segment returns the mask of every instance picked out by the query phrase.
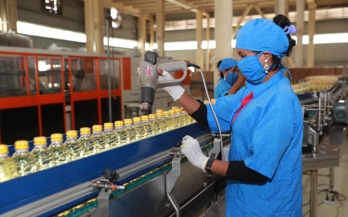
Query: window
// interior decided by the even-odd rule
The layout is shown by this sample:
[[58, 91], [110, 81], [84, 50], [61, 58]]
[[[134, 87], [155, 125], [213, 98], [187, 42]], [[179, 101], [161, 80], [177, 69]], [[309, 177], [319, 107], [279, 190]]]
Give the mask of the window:
[[44, 2], [44, 8], [45, 12], [48, 12], [54, 14], [59, 14], [59, 16], [62, 12], [61, 0], [44, 0], [45, 4]]

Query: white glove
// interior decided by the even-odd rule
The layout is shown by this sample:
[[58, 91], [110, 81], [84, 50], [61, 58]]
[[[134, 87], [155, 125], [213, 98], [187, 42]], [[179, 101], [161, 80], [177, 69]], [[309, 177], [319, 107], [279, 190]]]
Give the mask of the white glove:
[[[172, 86], [164, 87], [163, 89], [169, 93], [174, 100], [175, 101], [177, 101], [183, 94], [185, 90], [180, 86], [178, 85], [176, 86]], [[165, 81], [175, 80], [171, 75], [171, 74], [165, 71], [163, 71], [163, 74], [158, 77], [158, 80], [160, 81], [167, 80]]]
[[183, 137], [181, 148], [181, 153], [183, 153], [187, 158], [190, 162], [190, 163], [206, 172], [205, 169], [205, 167], [209, 158], [210, 157], [205, 156], [202, 151], [198, 141], [190, 136], [186, 135], [187, 136]]

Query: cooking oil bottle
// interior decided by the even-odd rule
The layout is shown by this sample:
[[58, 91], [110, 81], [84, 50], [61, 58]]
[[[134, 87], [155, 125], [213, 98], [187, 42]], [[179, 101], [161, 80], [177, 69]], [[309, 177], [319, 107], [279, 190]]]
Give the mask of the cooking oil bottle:
[[16, 150], [12, 157], [13, 161], [14, 161], [16, 170], [18, 175], [20, 176], [24, 176], [30, 173], [36, 172], [36, 165], [34, 159], [32, 155], [29, 151], [28, 149], [29, 149], [28, 141], [24, 140], [20, 140], [15, 142], [15, 150]]
[[77, 131], [75, 130], [68, 130], [66, 134], [66, 140], [64, 144], [68, 148], [71, 161], [72, 160], [76, 160], [85, 156], [83, 147], [77, 139]]
[[167, 124], [164, 116], [162, 112], [161, 113], [157, 113], [157, 121], [160, 127], [161, 132], [164, 133], [162, 132], [167, 132], [168, 130]]
[[132, 119], [126, 119], [124, 120], [125, 126], [125, 128], [129, 142], [132, 142], [137, 140], [137, 135], [136, 137], [137, 132], [132, 123], [133, 123]]
[[146, 128], [142, 125], [141, 118], [142, 117], [133, 117], [133, 119], [134, 125], [133, 125], [136, 132], [136, 140], [140, 140], [146, 137], [147, 135], [145, 129]]
[[141, 115], [142, 125], [143, 125], [145, 129], [146, 137], [149, 137], [154, 135], [154, 130], [153, 132], [152, 124], [149, 123], [149, 116], [147, 115], [143, 115], [142, 117]]
[[122, 146], [129, 143], [129, 140], [126, 129], [123, 126], [123, 121], [115, 121], [115, 128], [114, 133], [118, 138], [118, 142], [117, 147]]
[[161, 133], [161, 129], [159, 124], [157, 120], [157, 115], [155, 114], [150, 114], [149, 117], [149, 122], [152, 126], [153, 131], [154, 135], [159, 134]]
[[167, 120], [167, 122], [168, 130], [172, 130], [178, 127], [177, 125], [177, 121], [175, 119], [175, 112], [176, 111], [172, 110], [167, 111], [169, 112], [169, 116]]
[[63, 139], [62, 134], [58, 133], [54, 133], [56, 134], [51, 134], [51, 143], [48, 148], [51, 151], [53, 159], [53, 165], [60, 165], [68, 162], [70, 159], [69, 151], [67, 147], [62, 143]]
[[167, 127], [167, 131], [171, 130], [169, 124], [169, 117], [170, 119], [169, 115], [169, 111], [163, 111], [162, 115], [163, 113], [163, 117]]
[[180, 107], [180, 111], [182, 123], [182, 126], [185, 126], [190, 124], [189, 116], [186, 111], [185, 111], [183, 107]]
[[35, 137], [34, 140], [34, 148], [31, 152], [35, 160], [36, 166], [36, 170], [38, 171], [43, 170], [49, 168], [53, 166], [53, 161], [52, 154], [48, 148], [47, 147], [47, 142], [46, 137]]
[[13, 159], [11, 159], [8, 155], [8, 146], [3, 144], [0, 144], [0, 183], [14, 178], [18, 176]]
[[118, 138], [114, 133], [113, 128], [114, 130], [113, 123], [109, 122], [106, 123], [104, 123], [104, 130], [103, 135], [105, 135], [107, 139], [107, 143], [110, 149], [116, 148], [118, 143]]
[[105, 134], [102, 133], [102, 125], [93, 125], [92, 128], [93, 133], [91, 137], [94, 143], [94, 145], [96, 148], [97, 152], [101, 152], [109, 149], [109, 145], [107, 141], [108, 140]]
[[182, 127], [184, 123], [183, 122], [182, 116], [181, 114], [181, 110], [178, 108], [174, 110], [175, 114], [174, 116], [177, 123], [177, 128], [180, 127]]
[[78, 140], [78, 141], [83, 147], [85, 156], [87, 156], [94, 155], [96, 152], [96, 148], [94, 144], [93, 140], [90, 135], [91, 133], [91, 131], [89, 127], [84, 127], [80, 129], [80, 137]]
[[178, 106], [174, 106], [173, 105], [172, 110], [176, 111], [174, 110], [179, 108], [178, 107]]

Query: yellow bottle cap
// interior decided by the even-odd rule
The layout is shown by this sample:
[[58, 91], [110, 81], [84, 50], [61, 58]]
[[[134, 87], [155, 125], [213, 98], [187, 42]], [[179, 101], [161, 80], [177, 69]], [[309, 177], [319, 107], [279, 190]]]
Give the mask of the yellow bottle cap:
[[122, 127], [123, 125], [123, 121], [115, 121], [115, 126], [118, 127]]
[[63, 134], [57, 133], [53, 134], [51, 134], [51, 142], [61, 142], [63, 138], [62, 135]]
[[162, 113], [163, 111], [163, 109], [158, 109], [157, 108], [156, 113]]
[[132, 119], [124, 119], [124, 123], [127, 125], [132, 125], [132, 121], [133, 123]]
[[141, 117], [142, 121], [148, 121], [149, 120], [149, 116], [148, 115], [144, 115], [142, 116]]
[[35, 147], [37, 145], [46, 145], [47, 142], [46, 137], [35, 137], [34, 139], [34, 143]]
[[175, 111], [173, 110], [169, 110], [169, 114], [171, 115], [175, 114]]
[[216, 103], [216, 99], [211, 99], [211, 103], [214, 104]]
[[102, 130], [102, 125], [93, 125], [92, 128], [93, 132], [101, 132]]
[[24, 150], [29, 148], [28, 143], [28, 141], [26, 140], [19, 140], [15, 142], [15, 150]]
[[178, 106], [174, 106], [173, 105], [172, 110], [178, 109]]
[[157, 113], [157, 118], [162, 118], [163, 117], [163, 113]]
[[155, 114], [150, 114], [149, 117], [151, 119], [156, 119], [157, 117], [157, 115]]
[[4, 144], [0, 144], [0, 154], [8, 154], [8, 146]]
[[169, 116], [169, 111], [164, 111], [163, 114], [165, 116]]
[[204, 100], [204, 104], [209, 104], [209, 101], [208, 100]]
[[104, 129], [113, 129], [113, 124], [110, 122], [106, 122], [108, 123], [104, 123]]
[[179, 109], [175, 109], [175, 113], [180, 113], [182, 111]]
[[141, 121], [141, 117], [133, 117], [134, 124], [135, 123], [140, 123]]
[[86, 135], [90, 135], [91, 131], [89, 127], [84, 127], [80, 129], [80, 134]]
[[77, 137], [77, 131], [75, 130], [68, 130], [66, 134], [68, 138], [73, 138]]

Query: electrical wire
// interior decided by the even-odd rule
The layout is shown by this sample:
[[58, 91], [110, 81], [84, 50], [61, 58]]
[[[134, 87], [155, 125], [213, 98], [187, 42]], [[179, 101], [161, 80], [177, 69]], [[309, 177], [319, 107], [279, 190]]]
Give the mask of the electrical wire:
[[220, 138], [220, 145], [222, 161], [226, 161], [225, 157], [223, 153], [223, 142], [221, 129], [217, 116], [213, 107], [211, 103], [211, 102], [207, 88], [206, 83], [203, 72], [200, 68], [199, 71], [200, 71], [202, 78], [202, 80], [205, 90], [209, 104], [209, 105], [211, 109], [215, 120], [217, 124], [218, 129]]

